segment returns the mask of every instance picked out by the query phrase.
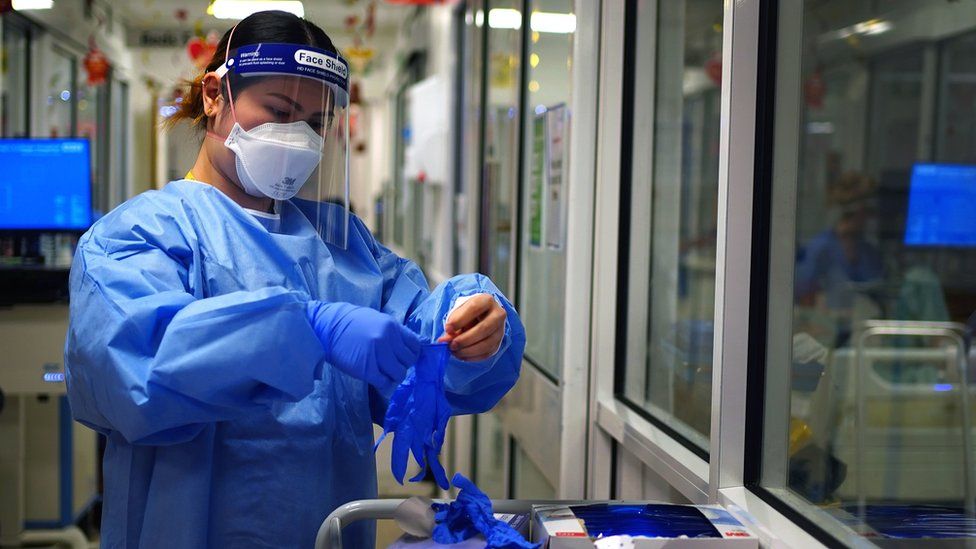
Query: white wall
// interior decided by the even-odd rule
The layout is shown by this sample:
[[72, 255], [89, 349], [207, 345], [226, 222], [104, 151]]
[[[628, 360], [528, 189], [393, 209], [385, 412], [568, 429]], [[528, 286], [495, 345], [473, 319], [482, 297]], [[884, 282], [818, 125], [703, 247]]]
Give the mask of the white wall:
[[[143, 188], [158, 187], [173, 179], [181, 177], [192, 165], [200, 144], [199, 138], [186, 127], [168, 131], [159, 127], [162, 120], [158, 115], [158, 104], [154, 103], [151, 85], [157, 85], [159, 97], [169, 97], [175, 86], [182, 81], [191, 79], [198, 73], [182, 47], [174, 48], [132, 48], [133, 72], [130, 102], [131, 115], [136, 125], [133, 141], [134, 151], [133, 176]], [[151, 134], [156, 136], [156, 165], [150, 165], [151, 152], [150, 148]]]

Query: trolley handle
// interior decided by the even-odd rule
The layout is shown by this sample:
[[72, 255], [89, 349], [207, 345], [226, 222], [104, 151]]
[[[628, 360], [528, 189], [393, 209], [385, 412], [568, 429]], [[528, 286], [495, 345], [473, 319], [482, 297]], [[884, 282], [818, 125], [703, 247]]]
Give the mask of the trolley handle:
[[[362, 520], [372, 520], [393, 519], [397, 507], [406, 500], [405, 499], [375, 499], [354, 501], [341, 506], [332, 512], [322, 523], [317, 534], [315, 544], [315, 549], [342, 549], [342, 529], [350, 524]], [[492, 500], [493, 513], [516, 514], [528, 514], [534, 505], [547, 504], [564, 504], [568, 505], [581, 503], [580, 501], [550, 500]], [[451, 500], [433, 500], [438, 503], [449, 503]]]

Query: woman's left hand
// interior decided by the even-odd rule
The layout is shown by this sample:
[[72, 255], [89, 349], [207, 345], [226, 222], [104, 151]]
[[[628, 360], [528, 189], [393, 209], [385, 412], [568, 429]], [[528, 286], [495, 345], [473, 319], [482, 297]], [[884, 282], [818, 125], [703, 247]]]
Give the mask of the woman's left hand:
[[490, 294], [476, 294], [451, 313], [445, 326], [446, 333], [438, 339], [438, 342], [449, 342], [451, 350], [455, 357], [467, 361], [480, 361], [489, 358], [497, 351], [504, 336], [507, 313]]

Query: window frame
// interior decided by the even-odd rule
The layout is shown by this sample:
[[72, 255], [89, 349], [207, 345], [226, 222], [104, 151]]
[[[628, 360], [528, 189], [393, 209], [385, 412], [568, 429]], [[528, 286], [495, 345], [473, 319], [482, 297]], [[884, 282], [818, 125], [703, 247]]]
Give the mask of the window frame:
[[771, 163], [770, 135], [775, 123], [767, 99], [775, 87], [776, 49], [768, 47], [777, 39], [779, 2], [744, 0], [724, 3], [723, 30], [717, 253], [710, 451], [705, 459], [617, 396], [619, 356], [624, 350], [617, 332], [621, 298], [618, 255], [628, 236], [617, 221], [627, 200], [620, 192], [625, 159], [620, 152], [627, 120], [621, 75], [629, 66], [623, 54], [625, 21], [620, 12], [605, 5], [602, 30], [599, 152], [596, 240], [613, 244], [595, 249], [594, 306], [592, 315], [590, 464], [587, 498], [607, 498], [618, 492], [616, 483], [635, 472], [616, 468], [617, 455], [623, 450], [637, 456], [636, 467], [647, 467], [693, 503], [716, 503], [750, 514], [746, 519], [764, 542], [780, 541], [792, 546], [817, 547], [838, 542], [757, 486], [756, 448], [761, 449], [765, 425], [760, 421], [764, 399], [756, 399], [756, 380], [764, 374], [754, 348], [764, 353], [765, 333], [757, 327], [766, 320], [763, 305], [770, 296], [757, 273], [757, 267], [768, 270], [767, 256], [771, 238], [768, 198], [758, 177], [773, 177], [763, 166]]
[[[20, 90], [24, 95], [21, 104], [24, 114], [23, 126], [10, 135], [5, 135], [4, 128], [0, 128], [0, 134], [4, 137], [12, 137], [20, 133], [23, 138], [32, 135], [33, 108], [34, 106], [31, 95], [34, 72], [34, 54], [37, 31], [31, 21], [16, 12], [11, 11], [0, 17], [0, 41], [5, 40], [5, 34], [13, 30], [22, 33], [26, 44], [24, 56], [25, 70], [25, 76], [24, 89]], [[7, 90], [7, 85], [4, 81], [0, 86], [0, 90]], [[12, 105], [7, 104], [8, 108]]]
[[[623, 153], [626, 141], [632, 139], [633, 125], [632, 116], [624, 110], [626, 89], [633, 91], [633, 86], [624, 84], [621, 79], [634, 79], [632, 57], [623, 53], [629, 49], [632, 53], [636, 45], [637, 9], [651, 9], [655, 15], [658, 0], [641, 0], [626, 3], [624, 11], [616, 4], [605, 2], [602, 6], [599, 107], [597, 177], [599, 192], [594, 196], [595, 208], [594, 231], [596, 245], [593, 252], [593, 265], [590, 361], [590, 425], [588, 431], [588, 468], [586, 498], [605, 499], [618, 492], [616, 485], [622, 478], [633, 478], [638, 471], [618, 470], [618, 454], [625, 450], [640, 459], [627, 461], [631, 467], [648, 467], [692, 503], [704, 504], [709, 501], [709, 462], [656, 423], [618, 397], [618, 367], [627, 342], [619, 336], [622, 293], [620, 266], [620, 253], [623, 246], [629, 246], [629, 235], [622, 233], [620, 219], [626, 198], [621, 189], [631, 181], [626, 175], [628, 156]], [[730, 5], [725, 5], [725, 19], [729, 16]], [[632, 41], [628, 49], [625, 41]]]

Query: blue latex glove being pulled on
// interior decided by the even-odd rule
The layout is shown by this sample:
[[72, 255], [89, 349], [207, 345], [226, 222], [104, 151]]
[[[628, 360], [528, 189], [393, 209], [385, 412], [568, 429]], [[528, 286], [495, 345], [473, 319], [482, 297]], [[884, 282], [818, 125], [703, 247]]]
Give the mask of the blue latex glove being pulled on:
[[444, 387], [444, 377], [450, 353], [448, 344], [423, 344], [419, 358], [414, 366], [409, 369], [403, 382], [395, 390], [391, 398], [384, 421], [384, 431], [374, 447], [374, 451], [390, 432], [394, 433], [391, 461], [391, 469], [394, 477], [402, 485], [410, 451], [420, 467], [420, 473], [409, 480], [413, 483], [424, 479], [428, 465], [438, 485], [445, 489], [449, 488], [447, 477], [438, 457], [444, 441], [447, 425], [451, 415], [451, 407], [446, 397]]
[[326, 360], [344, 373], [373, 385], [384, 395], [390, 395], [405, 376], [408, 368], [415, 364], [420, 354], [422, 344], [417, 335], [388, 315], [374, 309], [341, 302], [328, 302], [311, 300], [306, 304], [306, 312], [313, 329], [324, 347]]
[[446, 544], [458, 543], [481, 533], [487, 541], [486, 549], [537, 549], [541, 544], [529, 542], [506, 522], [496, 519], [493, 514], [491, 500], [469, 480], [460, 474], [455, 474], [452, 480], [453, 485], [460, 490], [457, 498], [449, 504], [434, 503], [435, 519], [433, 538], [437, 543]]

